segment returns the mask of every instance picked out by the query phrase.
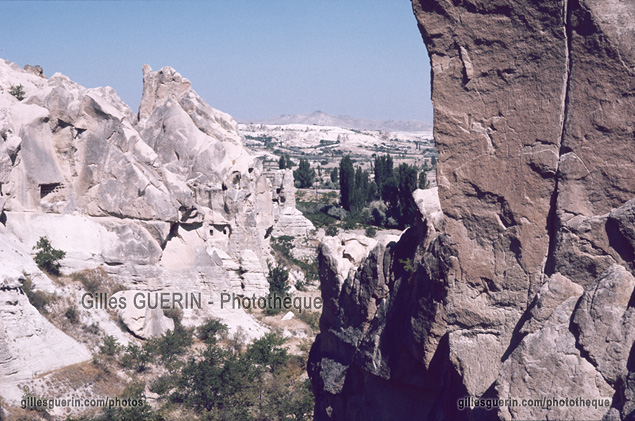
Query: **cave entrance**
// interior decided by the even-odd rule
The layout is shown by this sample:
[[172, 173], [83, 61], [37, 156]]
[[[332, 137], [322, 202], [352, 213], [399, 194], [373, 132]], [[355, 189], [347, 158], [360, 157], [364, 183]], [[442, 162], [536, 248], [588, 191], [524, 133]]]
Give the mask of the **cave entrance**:
[[41, 184], [39, 185], [40, 193], [40, 198], [43, 198], [49, 195], [49, 194], [56, 193], [60, 192], [63, 188], [64, 187], [62, 183], [49, 183], [47, 184]]

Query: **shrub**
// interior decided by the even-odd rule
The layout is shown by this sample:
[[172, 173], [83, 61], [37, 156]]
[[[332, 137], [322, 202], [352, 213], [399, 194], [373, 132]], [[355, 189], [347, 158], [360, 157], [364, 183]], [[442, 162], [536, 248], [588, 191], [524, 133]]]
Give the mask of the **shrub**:
[[46, 306], [50, 304], [55, 298], [55, 296], [51, 294], [47, 293], [43, 291], [34, 291], [32, 281], [29, 276], [25, 276], [24, 280], [22, 283], [22, 289], [29, 301], [39, 312], [43, 314], [47, 314]]
[[208, 319], [201, 325], [197, 327], [196, 332], [196, 336], [207, 344], [211, 345], [217, 343], [217, 335], [222, 335], [227, 333], [228, 329], [226, 325], [215, 319]]
[[372, 226], [368, 226], [365, 231], [365, 235], [370, 238], [374, 238], [377, 232], [377, 230]]
[[74, 307], [69, 307], [66, 311], [64, 316], [68, 319], [71, 324], [75, 324], [79, 321], [79, 317], [77, 311]]
[[283, 309], [276, 306], [276, 301], [273, 297], [279, 297], [283, 298], [287, 296], [290, 287], [288, 282], [289, 274], [289, 270], [279, 265], [274, 266], [269, 263], [269, 273], [267, 277], [269, 284], [269, 296], [272, 297], [271, 302], [275, 305], [271, 308], [267, 307], [266, 314], [279, 314]]
[[[94, 269], [88, 269], [73, 273], [71, 277], [74, 281], [82, 283], [86, 291], [93, 293], [100, 292], [105, 292], [104, 290], [111, 281], [110, 277], [102, 267]], [[110, 291], [111, 295], [115, 291]]]
[[338, 235], [338, 230], [336, 226], [335, 225], [331, 225], [326, 228], [325, 233], [328, 236], [334, 237]]
[[118, 398], [135, 404], [109, 407], [103, 409], [102, 413], [93, 419], [93, 421], [117, 421], [140, 420], [159, 420], [163, 418], [156, 414], [150, 405], [147, 403], [145, 393], [145, 384], [141, 383], [130, 383]]
[[275, 333], [268, 333], [263, 337], [254, 341], [249, 347], [246, 354], [250, 360], [264, 367], [268, 367], [271, 372], [275, 372], [276, 371], [287, 363], [288, 359], [287, 349], [283, 347], [286, 339]]
[[23, 85], [19, 84], [21, 85], [12, 85], [9, 91], [10, 94], [20, 101], [22, 101], [25, 97], [25, 93]]
[[64, 251], [53, 248], [47, 237], [41, 237], [33, 248], [33, 250], [38, 250], [34, 259], [40, 269], [52, 275], [59, 276], [61, 264], [58, 262], [67, 255]]
[[380, 228], [383, 224], [385, 215], [379, 209], [375, 208], [374, 207], [371, 213], [372, 221], [373, 225], [380, 226]]
[[348, 216], [349, 212], [347, 212], [344, 208], [337, 206], [330, 206], [327, 211], [328, 215], [329, 215], [337, 219], [342, 220], [346, 218]]
[[104, 337], [103, 342], [99, 349], [102, 354], [109, 356], [113, 356], [118, 353], [121, 349], [121, 347], [118, 343], [115, 337], [108, 335]]
[[271, 237], [271, 245], [274, 250], [279, 252], [283, 256], [288, 259], [292, 259], [291, 249], [293, 248], [293, 241], [296, 237], [285, 235], [278, 237]]
[[[308, 258], [304, 259], [294, 259], [294, 263], [301, 269], [304, 274], [307, 281], [315, 281], [319, 279], [318, 265], [316, 259]], [[295, 287], [299, 290], [302, 288]]]
[[183, 316], [183, 311], [179, 308], [174, 307], [176, 308], [172, 308], [164, 310], [164, 315], [169, 318], [173, 320], [176, 326], [177, 324], [181, 324], [181, 323]]
[[409, 273], [413, 273], [416, 269], [415, 265], [412, 260], [413, 259], [407, 258], [409, 259], [400, 259], [399, 262], [404, 265], [403, 267], [405, 271]]
[[144, 345], [144, 348], [149, 354], [158, 355], [163, 363], [169, 364], [175, 361], [178, 356], [185, 354], [186, 350], [193, 342], [193, 334], [191, 329], [188, 329], [179, 324], [176, 324], [174, 330], [168, 330], [165, 334], [160, 337], [151, 339]]
[[344, 230], [353, 230], [357, 228], [358, 223], [357, 218], [356, 218], [351, 215], [349, 217], [344, 220], [341, 226]]
[[89, 334], [98, 335], [100, 334], [100, 331], [98, 323], [93, 323], [89, 326], [85, 326], [83, 327], [85, 331], [89, 333]]
[[127, 347], [124, 354], [121, 359], [121, 363], [125, 368], [133, 370], [139, 373], [143, 372], [147, 370], [148, 366], [153, 360], [152, 356], [148, 350], [144, 347], [139, 346], [131, 343]]

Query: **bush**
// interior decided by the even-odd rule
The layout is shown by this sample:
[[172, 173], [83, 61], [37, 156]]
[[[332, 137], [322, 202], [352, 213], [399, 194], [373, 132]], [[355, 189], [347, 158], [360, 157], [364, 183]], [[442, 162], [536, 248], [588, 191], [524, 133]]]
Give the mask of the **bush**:
[[365, 235], [370, 238], [374, 238], [377, 232], [378, 231], [374, 228], [376, 227], [368, 226], [365, 231]]
[[79, 317], [77, 312], [75, 308], [73, 307], [69, 307], [66, 311], [64, 316], [68, 319], [71, 324], [75, 324], [79, 321]]
[[164, 315], [169, 318], [173, 320], [176, 326], [177, 324], [181, 324], [181, 323], [183, 316], [183, 312], [180, 308], [174, 307], [176, 308], [172, 308], [164, 310]]
[[353, 215], [349, 215], [349, 217], [344, 220], [341, 226], [343, 230], [353, 230], [357, 228], [358, 222], [357, 218]]
[[[299, 267], [302, 272], [304, 273], [306, 281], [317, 281], [319, 278], [317, 259], [307, 258], [305, 259], [294, 259], [295, 265]], [[295, 287], [300, 290], [297, 286]]]
[[139, 373], [143, 372], [147, 370], [148, 366], [153, 360], [151, 353], [144, 347], [139, 346], [131, 343], [127, 347], [124, 354], [121, 359], [121, 363], [125, 368], [133, 370]]
[[19, 84], [21, 85], [12, 85], [9, 91], [10, 94], [20, 101], [22, 101], [25, 97], [25, 93], [23, 85]]
[[25, 276], [25, 278], [22, 284], [22, 289], [29, 301], [39, 312], [43, 314], [47, 314], [46, 306], [50, 304], [55, 299], [54, 295], [47, 293], [43, 291], [34, 291], [32, 281], [29, 276]]
[[93, 421], [117, 421], [140, 420], [159, 420], [163, 418], [156, 414], [150, 405], [147, 403], [145, 393], [145, 384], [141, 383], [133, 383], [128, 385], [119, 398], [128, 402], [135, 402], [132, 405], [108, 407], [103, 409], [102, 413], [93, 419]]
[[160, 337], [151, 339], [144, 345], [144, 349], [149, 353], [153, 355], [158, 355], [160, 359], [163, 363], [169, 364], [175, 361], [177, 357], [186, 353], [187, 349], [193, 342], [193, 333], [191, 329], [188, 329], [179, 324], [176, 324], [174, 330], [168, 330], [165, 334]]
[[319, 332], [319, 321], [321, 316], [320, 312], [314, 311], [304, 311], [300, 312], [294, 311], [294, 314], [301, 320], [305, 323], [315, 332]]
[[273, 298], [270, 300], [274, 304], [274, 308], [267, 307], [266, 312], [268, 314], [277, 314], [283, 310], [275, 305], [277, 300], [276, 301], [273, 297], [279, 297], [283, 298], [287, 296], [290, 287], [288, 282], [289, 274], [289, 270], [279, 265], [274, 266], [269, 263], [269, 273], [267, 277], [269, 284], [269, 296]]
[[413, 263], [412, 259], [408, 258], [409, 259], [400, 259], [399, 262], [400, 263], [402, 264], [405, 271], [409, 273], [411, 273], [415, 272], [416, 268], [414, 263]]
[[67, 255], [64, 251], [53, 248], [47, 237], [41, 237], [33, 248], [33, 249], [38, 250], [34, 258], [36, 263], [40, 269], [52, 275], [59, 276], [61, 264], [58, 262]]
[[383, 225], [384, 221], [385, 214], [381, 213], [383, 212], [378, 209], [374, 207], [371, 213], [372, 221], [373, 225], [381, 227]]
[[293, 241], [296, 237], [285, 235], [278, 237], [271, 237], [271, 245], [274, 250], [278, 252], [284, 257], [288, 259], [292, 259], [291, 249], [293, 248]]
[[325, 233], [328, 236], [334, 237], [338, 235], [338, 230], [336, 226], [335, 225], [331, 225], [326, 228]]
[[287, 348], [282, 347], [286, 341], [285, 338], [275, 333], [268, 333], [263, 337], [253, 342], [249, 347], [247, 351], [247, 357], [252, 361], [264, 367], [266, 367], [272, 372], [276, 371], [280, 368], [285, 366], [288, 360]]
[[329, 215], [337, 219], [342, 220], [349, 216], [349, 212], [343, 208], [338, 206], [331, 206], [327, 211], [328, 215]]
[[103, 342], [99, 349], [102, 354], [109, 356], [113, 356], [118, 353], [121, 349], [121, 347], [118, 343], [115, 337], [108, 335], [104, 337]]
[[[74, 281], [82, 283], [86, 291], [91, 293], [104, 292], [105, 286], [106, 288], [111, 281], [111, 279], [103, 268], [100, 267], [95, 269], [88, 269], [73, 273], [71, 277]], [[111, 290], [111, 294], [115, 292]]]
[[201, 325], [197, 327], [196, 334], [197, 338], [209, 345], [215, 344], [217, 341], [217, 335], [223, 335], [227, 333], [228, 329], [226, 325], [215, 319], [208, 319]]

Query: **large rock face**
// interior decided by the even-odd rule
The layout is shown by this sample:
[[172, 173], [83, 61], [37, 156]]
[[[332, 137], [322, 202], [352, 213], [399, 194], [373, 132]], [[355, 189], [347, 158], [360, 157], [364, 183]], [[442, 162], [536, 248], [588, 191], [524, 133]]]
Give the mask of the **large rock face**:
[[[219, 291], [228, 289], [239, 294], [265, 293], [267, 289], [265, 274], [270, 256], [269, 239], [264, 237], [269, 228], [282, 232], [292, 220], [295, 235], [305, 234], [314, 227], [305, 218], [292, 212], [294, 191], [286, 192], [287, 203], [280, 203], [279, 192], [261, 172], [261, 163], [243, 148], [236, 123], [230, 116], [210, 107], [191, 89], [189, 81], [168, 66], [154, 73], [147, 65], [143, 68], [144, 90], [138, 117], [133, 113], [111, 88], [85, 89], [59, 73], [47, 80], [0, 61], [0, 80], [3, 89], [0, 98], [0, 161], [0, 193], [4, 225], [29, 247], [42, 235], [47, 235], [55, 246], [68, 252], [63, 266], [66, 271], [104, 265], [107, 271], [127, 282], [144, 283], [149, 279], [162, 279], [158, 286], [200, 286], [193, 279], [212, 280]], [[18, 84], [25, 86], [26, 98], [20, 102], [8, 93], [9, 87]], [[227, 255], [223, 260], [218, 257], [217, 249]]]
[[[438, 191], [443, 217], [429, 211], [419, 226], [409, 229], [398, 243], [374, 250], [358, 271], [342, 280], [322, 249], [321, 268], [325, 306], [320, 335], [313, 348], [309, 370], [317, 394], [316, 415], [320, 418], [349, 419], [400, 415], [424, 419], [475, 418], [532, 418], [621, 419], [635, 409], [632, 314], [635, 187], [635, 102], [631, 91], [635, 80], [635, 5], [612, 1], [480, 1], [458, 2], [413, 0], [413, 8], [431, 59], [435, 139], [439, 150]], [[457, 400], [466, 396], [510, 399], [554, 397], [607, 398], [610, 407], [587, 408], [511, 406], [487, 411], [479, 408], [458, 409]]]
[[[0, 349], [6, 351], [0, 362], [0, 373], [12, 383], [1, 382], [0, 395], [7, 396], [15, 392], [19, 380], [30, 379], [35, 371], [44, 372], [91, 358], [89, 351], [55, 328], [30, 305], [16, 282], [27, 272], [37, 289], [64, 294], [65, 290], [53, 284], [32, 262], [33, 247], [40, 237], [48, 236], [53, 246], [67, 252], [61, 268], [64, 273], [101, 266], [129, 290], [119, 294], [130, 296], [134, 291], [200, 294], [201, 308], [186, 308], [183, 312], [183, 324], [193, 325], [209, 317], [221, 318], [234, 331], [241, 327], [248, 338], [260, 337], [268, 330], [242, 309], [221, 308], [221, 293], [265, 295], [268, 291], [267, 262], [271, 257], [269, 233], [292, 230], [294, 235], [305, 235], [315, 227], [294, 208], [292, 173], [281, 172], [271, 182], [262, 173], [262, 164], [243, 147], [236, 122], [228, 115], [208, 106], [191, 87], [190, 82], [168, 66], [156, 72], [143, 66], [143, 96], [136, 116], [111, 88], [86, 89], [59, 73], [46, 80], [41, 69], [32, 66], [24, 70], [0, 59], [0, 296]], [[161, 334], [174, 325], [160, 311], [129, 309], [119, 315], [132, 333], [142, 338]], [[45, 349], [52, 340], [57, 342], [53, 350], [68, 357], [55, 360], [43, 359], [35, 364], [22, 348]], [[25, 95], [23, 101], [9, 94], [12, 86], [22, 85]], [[66, 296], [77, 306], [77, 297]]]

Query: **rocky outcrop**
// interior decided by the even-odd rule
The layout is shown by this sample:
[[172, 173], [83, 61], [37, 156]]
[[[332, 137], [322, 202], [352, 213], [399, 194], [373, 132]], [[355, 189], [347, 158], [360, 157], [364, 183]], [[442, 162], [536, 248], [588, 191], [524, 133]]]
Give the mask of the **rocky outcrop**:
[[[633, 336], [630, 328], [633, 260], [633, 200], [635, 193], [635, 145], [632, 141], [635, 111], [630, 85], [635, 81], [635, 58], [631, 45], [635, 40], [634, 7], [614, 1], [485, 2], [412, 1], [431, 62], [435, 138], [439, 152], [437, 181], [441, 215], [427, 198], [416, 198], [426, 218], [394, 244], [374, 250], [361, 267], [342, 282], [335, 282], [336, 267], [323, 256], [320, 261], [325, 306], [320, 335], [313, 348], [309, 368], [316, 395], [317, 418], [350, 419], [386, 417], [514, 419], [538, 418], [621, 419], [633, 411]], [[458, 407], [458, 399], [467, 396], [502, 399], [576, 398], [608, 400], [608, 407], [506, 406], [489, 410]]]
[[[233, 332], [241, 329], [248, 340], [262, 335], [268, 330], [242, 309], [220, 307], [221, 293], [265, 295], [268, 291], [267, 263], [271, 258], [270, 233], [290, 231], [296, 236], [304, 236], [314, 227], [295, 208], [292, 172], [282, 172], [269, 181], [262, 172], [262, 164], [243, 147], [236, 123], [230, 116], [210, 107], [174, 69], [167, 67], [155, 72], [143, 66], [143, 96], [138, 114], [133, 113], [112, 88], [86, 89], [59, 73], [46, 80], [41, 67], [22, 68], [0, 60], [0, 255], [2, 263], [0, 282], [18, 277], [25, 271], [32, 277], [35, 288], [59, 293], [75, 305], [80, 305], [77, 293], [54, 284], [33, 265], [32, 248], [40, 237], [48, 236], [53, 246], [67, 252], [61, 266], [63, 274], [100, 266], [128, 290], [118, 293], [129, 299], [136, 292], [200, 293], [200, 305], [183, 308], [183, 324], [194, 325], [212, 316], [222, 319]], [[46, 335], [31, 339], [35, 348], [45, 348], [50, 338], [59, 338], [59, 350], [70, 357], [32, 365], [45, 372], [83, 359], [87, 351], [48, 323], [24, 298], [11, 300], [10, 311], [29, 315]], [[159, 309], [127, 307], [118, 315], [131, 332], [142, 338], [159, 335], [174, 325]], [[19, 360], [12, 339], [23, 316], [3, 319], [0, 328], [0, 348], [9, 350], [7, 361]], [[111, 319], [104, 309], [100, 317], [81, 311], [85, 320]], [[10, 94], [11, 87], [22, 85], [25, 94], [23, 100]], [[0, 303], [0, 313], [8, 314], [4, 304]], [[0, 394], [10, 393], [3, 387]]]
[[[3, 89], [0, 106], [2, 134], [0, 180], [4, 225], [26, 244], [34, 244], [40, 236], [47, 235], [55, 246], [68, 252], [63, 267], [66, 271], [104, 265], [108, 272], [124, 280], [145, 283], [148, 278], [162, 278], [161, 286], [183, 287], [183, 279], [214, 279], [214, 286], [238, 293], [264, 293], [267, 287], [264, 275], [270, 255], [267, 230], [292, 231], [294, 235], [304, 235], [314, 227], [294, 207], [294, 190], [287, 179], [292, 175], [276, 176], [276, 189], [261, 172], [261, 164], [242, 147], [235, 121], [228, 115], [210, 107], [191, 89], [189, 81], [169, 67], [154, 73], [147, 65], [143, 68], [144, 92], [137, 117], [111, 88], [86, 89], [57, 73], [47, 80], [2, 62], [0, 76]], [[21, 102], [7, 93], [9, 87], [18, 83], [24, 86], [26, 98]], [[213, 249], [222, 250], [233, 263], [214, 258]]]
[[[24, 276], [11, 267], [0, 267], [0, 320], [0, 376], [2, 380], [1, 392], [4, 399], [17, 402], [22, 396], [20, 384], [51, 371], [70, 365], [92, 360], [92, 354], [86, 347], [59, 330], [39, 313], [37, 309], [31, 305], [22, 288]], [[0, 244], [3, 264], [8, 253], [3, 253], [11, 246], [0, 239]]]

